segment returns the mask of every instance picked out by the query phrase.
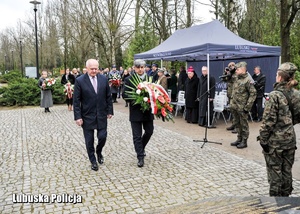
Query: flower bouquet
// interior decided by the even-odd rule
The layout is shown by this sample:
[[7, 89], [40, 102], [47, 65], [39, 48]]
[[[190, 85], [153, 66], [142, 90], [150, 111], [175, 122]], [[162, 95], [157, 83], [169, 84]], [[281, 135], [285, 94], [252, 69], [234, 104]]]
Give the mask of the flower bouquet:
[[53, 85], [56, 83], [56, 79], [52, 78], [46, 78], [44, 81], [45, 85], [44, 89], [51, 89], [52, 90], [53, 89]]
[[111, 75], [110, 74], [109, 81], [110, 85], [112, 86], [119, 87], [121, 84], [121, 78], [120, 74], [116, 73]]
[[174, 107], [170, 103], [170, 98], [168, 94], [165, 90], [161, 85], [150, 82], [148, 77], [146, 81], [142, 81], [135, 73], [129, 81], [135, 86], [133, 87], [125, 85], [132, 90], [125, 92], [128, 96], [127, 100], [134, 100], [134, 105], [139, 104], [141, 105], [141, 109], [143, 112], [151, 108], [151, 112], [158, 118], [162, 118], [163, 121], [170, 121], [174, 122], [172, 112]]
[[64, 87], [64, 91], [65, 95], [69, 98], [67, 99], [71, 99], [73, 96], [74, 89], [74, 85], [73, 85], [69, 82], [65, 84]]

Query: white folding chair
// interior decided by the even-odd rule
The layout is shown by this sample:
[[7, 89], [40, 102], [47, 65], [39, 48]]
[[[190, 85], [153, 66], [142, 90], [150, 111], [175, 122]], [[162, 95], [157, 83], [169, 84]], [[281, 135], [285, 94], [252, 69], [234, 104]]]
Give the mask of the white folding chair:
[[[180, 111], [181, 107], [185, 106], [185, 91], [179, 91], [178, 94], [178, 101], [173, 104], [176, 105], [175, 112], [175, 116], [177, 116], [178, 112], [179, 109]], [[185, 112], [184, 110], [183, 117], [185, 117]]]
[[217, 121], [217, 118], [219, 118], [219, 115], [222, 114], [225, 124], [227, 125], [227, 122], [223, 112], [224, 110], [224, 97], [221, 95], [217, 95], [219, 96], [215, 96], [214, 101], [214, 107], [213, 112], [214, 110], [212, 122]]

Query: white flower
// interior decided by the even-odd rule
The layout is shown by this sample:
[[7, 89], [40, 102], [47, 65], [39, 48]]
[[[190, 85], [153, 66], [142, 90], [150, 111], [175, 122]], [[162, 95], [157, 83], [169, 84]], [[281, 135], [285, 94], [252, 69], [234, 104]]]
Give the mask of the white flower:
[[146, 102], [148, 101], [148, 97], [144, 97], [143, 99], [145, 103]]
[[139, 90], [138, 88], [136, 91], [137, 94], [140, 94], [141, 92], [140, 88]]

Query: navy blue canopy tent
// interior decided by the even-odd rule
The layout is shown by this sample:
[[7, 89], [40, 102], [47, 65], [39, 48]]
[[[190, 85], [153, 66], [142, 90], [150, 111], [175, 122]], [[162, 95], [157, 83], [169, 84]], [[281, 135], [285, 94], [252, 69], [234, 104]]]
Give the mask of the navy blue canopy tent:
[[156, 47], [148, 51], [134, 55], [135, 59], [157, 60], [174, 61], [198, 61], [207, 60], [207, 54], [210, 54], [210, 60], [230, 59], [235, 59], [270, 56], [280, 56], [280, 47], [268, 46], [248, 41], [238, 36], [229, 30], [221, 23], [217, 19], [208, 23], [203, 24], [184, 29], [178, 30], [162, 43]]
[[[247, 68], [251, 75], [255, 66], [260, 66], [263, 72], [267, 77], [266, 92], [270, 92], [275, 81], [276, 73], [279, 63], [281, 48], [277, 46], [268, 46], [248, 41], [238, 36], [229, 30], [221, 23], [217, 20], [215, 20], [204, 24], [193, 26], [189, 28], [177, 30], [165, 41], [156, 47], [148, 51], [134, 55], [134, 59], [143, 59], [152, 61], [156, 60], [167, 61], [184, 61], [188, 63], [188, 66], [192, 65], [198, 75], [201, 75], [201, 68], [203, 65], [207, 66], [209, 70], [209, 74], [213, 76], [217, 79], [223, 72], [228, 63], [232, 61], [236, 62], [241, 61], [246, 61], [248, 64]], [[224, 88], [224, 83], [220, 83], [215, 89], [220, 90]]]
[[[192, 65], [199, 77], [201, 74], [201, 67], [205, 65], [208, 67], [208, 76], [211, 75], [218, 79], [218, 77], [222, 75], [225, 67], [232, 61], [236, 62], [241, 61], [246, 61], [248, 70], [251, 74], [255, 66], [259, 65], [267, 78], [266, 87], [266, 92], [272, 91], [272, 86], [275, 81], [276, 72], [279, 65], [279, 59], [281, 51], [281, 48], [277, 46], [268, 46], [248, 41], [238, 36], [229, 30], [221, 23], [217, 19], [208, 23], [194, 26], [184, 29], [177, 30], [165, 41], [156, 47], [148, 51], [134, 55], [135, 59], [170, 61], [183, 61], [187, 62], [188, 66]], [[227, 85], [219, 81], [216, 86], [216, 90], [223, 90]], [[208, 84], [208, 90], [210, 87]]]

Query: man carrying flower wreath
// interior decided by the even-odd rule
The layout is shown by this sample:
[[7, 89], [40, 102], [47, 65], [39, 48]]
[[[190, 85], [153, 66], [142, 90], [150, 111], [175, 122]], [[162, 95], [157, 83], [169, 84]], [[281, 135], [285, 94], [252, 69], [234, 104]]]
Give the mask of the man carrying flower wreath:
[[[153, 123], [154, 117], [151, 111], [151, 108], [147, 109], [143, 109], [142, 104], [136, 104], [132, 101], [129, 106], [129, 119], [131, 123], [134, 147], [136, 152], [138, 161], [137, 166], [142, 168], [144, 165], [145, 148], [151, 137], [153, 133], [154, 127]], [[135, 74], [126, 78], [125, 81], [125, 85], [123, 93], [123, 98], [129, 98], [129, 94], [131, 93], [132, 89], [136, 87], [133, 83], [135, 78], [137, 77], [144, 81], [148, 80], [147, 75], [145, 72], [145, 68], [146, 64], [144, 60], [138, 59], [133, 62], [134, 64]], [[144, 129], [144, 134], [142, 130], [142, 129]]]

